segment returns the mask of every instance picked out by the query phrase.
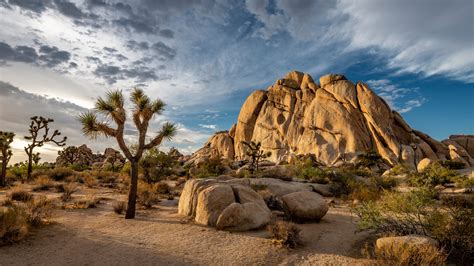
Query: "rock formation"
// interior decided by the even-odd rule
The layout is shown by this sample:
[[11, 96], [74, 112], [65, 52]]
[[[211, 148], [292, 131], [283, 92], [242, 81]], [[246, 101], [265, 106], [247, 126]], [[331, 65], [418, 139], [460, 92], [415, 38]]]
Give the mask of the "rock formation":
[[211, 137], [204, 147], [193, 155], [193, 159], [205, 156], [218, 155], [229, 159], [240, 160], [245, 159], [245, 148], [241, 141], [252, 141], [261, 142], [263, 150], [272, 152], [270, 159], [275, 162], [288, 161], [291, 156], [313, 154], [320, 163], [327, 165], [333, 165], [354, 160], [359, 154], [372, 150], [377, 151], [389, 164], [405, 163], [414, 169], [423, 158], [428, 158], [432, 161], [450, 159], [464, 162], [468, 166], [474, 165], [474, 143], [473, 136], [454, 136], [446, 141], [440, 142], [419, 131], [413, 129], [405, 122], [400, 114], [392, 110], [384, 100], [378, 96], [363, 82], [354, 83], [346, 79], [343, 75], [331, 74], [321, 77], [317, 85], [310, 75], [294, 71], [288, 74], [266, 90], [258, 90], [249, 95], [242, 107], [236, 124], [227, 132], [220, 132]]
[[[93, 166], [101, 168], [105, 165], [112, 165], [116, 167], [121, 167], [125, 163], [125, 159], [120, 152], [115, 150], [111, 148], [106, 148], [103, 154], [94, 154], [91, 149], [87, 147], [87, 145], [83, 144], [77, 148], [76, 155], [74, 156], [74, 160], [72, 164], [76, 165], [89, 166]], [[68, 166], [72, 163], [68, 160], [70, 159], [62, 157], [61, 155], [56, 158], [56, 164], [59, 166]]]

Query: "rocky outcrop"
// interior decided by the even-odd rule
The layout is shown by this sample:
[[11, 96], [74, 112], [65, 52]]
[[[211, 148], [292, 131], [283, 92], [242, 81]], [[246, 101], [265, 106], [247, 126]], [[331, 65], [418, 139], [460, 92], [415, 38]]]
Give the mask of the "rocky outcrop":
[[474, 164], [466, 155], [473, 156], [474, 141], [471, 142], [472, 136], [456, 136], [449, 140], [449, 144], [438, 142], [422, 132], [414, 130], [405, 122], [400, 114], [392, 110], [384, 100], [378, 96], [363, 82], [354, 83], [346, 79], [343, 75], [331, 74], [321, 77], [318, 86], [308, 74], [292, 71], [266, 90], [257, 90], [250, 94], [241, 109], [236, 123], [229, 132], [221, 132], [213, 136], [194, 156], [219, 155], [230, 159], [241, 160], [246, 157], [246, 148], [242, 145], [242, 141], [252, 141], [261, 142], [263, 150], [272, 152], [270, 159], [275, 162], [287, 161], [295, 155], [313, 154], [317, 161], [325, 165], [333, 165], [354, 160], [359, 154], [375, 149], [389, 164], [405, 163], [414, 169], [423, 158], [428, 158], [433, 161], [449, 159], [464, 160], [468, 166]]
[[[385, 237], [380, 238], [376, 240], [376, 248], [383, 250], [392, 250], [395, 252], [401, 252], [404, 250], [400, 247], [404, 246], [408, 248], [421, 248], [424, 246], [430, 246], [435, 248], [438, 247], [438, 242], [430, 237], [419, 235], [412, 234], [412, 235], [401, 236]], [[402, 255], [401, 253], [396, 255]]]
[[[59, 166], [68, 166], [72, 164], [74, 165], [89, 166], [89, 167], [93, 166], [96, 168], [103, 168], [103, 167], [116, 169], [123, 166], [126, 160], [121, 154], [120, 152], [112, 148], [106, 148], [103, 154], [94, 154], [90, 148], [89, 148], [84, 144], [74, 149], [74, 154], [68, 153], [69, 154], [59, 155], [56, 159], [56, 164]], [[68, 156], [68, 158], [65, 157]]]

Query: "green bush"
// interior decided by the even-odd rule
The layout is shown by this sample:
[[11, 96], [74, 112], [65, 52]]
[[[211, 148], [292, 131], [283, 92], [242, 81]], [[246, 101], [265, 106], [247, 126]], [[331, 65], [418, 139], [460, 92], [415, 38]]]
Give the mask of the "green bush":
[[216, 156], [214, 157], [206, 158], [205, 160], [196, 167], [191, 169], [192, 175], [195, 178], [206, 178], [211, 177], [218, 176], [223, 174], [226, 168], [221, 157]]
[[443, 167], [440, 162], [436, 162], [429, 165], [421, 172], [417, 173], [413, 173], [408, 177], [408, 181], [410, 185], [419, 186], [431, 186], [433, 187], [437, 185], [442, 185], [448, 183], [453, 183], [458, 181], [464, 179], [459, 173], [454, 170]]
[[409, 174], [411, 171], [409, 167], [407, 165], [403, 164], [398, 164], [391, 168], [390, 170], [390, 174], [395, 175]]
[[439, 241], [441, 248], [449, 254], [451, 259], [462, 262], [466, 262], [473, 258], [474, 242], [474, 210], [472, 202], [459, 199], [450, 198], [441, 205], [436, 199], [436, 191], [427, 187], [423, 187], [419, 189], [408, 193], [389, 192], [385, 192], [379, 201], [372, 201], [364, 203], [354, 209], [355, 213], [360, 217], [358, 224], [359, 230], [369, 230], [386, 235], [403, 235], [416, 234], [429, 236]]
[[442, 161], [441, 164], [442, 166], [448, 169], [456, 170], [457, 169], [464, 169], [466, 167], [465, 163], [451, 160], [444, 160], [446, 161]]

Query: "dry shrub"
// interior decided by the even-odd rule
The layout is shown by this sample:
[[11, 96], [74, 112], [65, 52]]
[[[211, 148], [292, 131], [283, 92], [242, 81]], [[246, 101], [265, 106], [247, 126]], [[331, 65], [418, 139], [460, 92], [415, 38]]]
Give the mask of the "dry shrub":
[[54, 182], [53, 181], [49, 176], [45, 175], [41, 175], [37, 177], [34, 182], [33, 191], [46, 191], [53, 187], [54, 186]]
[[40, 196], [40, 197], [30, 201], [26, 203], [26, 219], [29, 225], [34, 226], [38, 226], [44, 223], [48, 219], [52, 216], [53, 206], [52, 202], [45, 197], [47, 196]]
[[14, 206], [10, 207], [6, 207], [0, 208], [0, 244], [10, 244], [18, 241], [22, 239], [27, 235], [28, 231], [28, 226], [24, 209]]
[[122, 201], [119, 201], [115, 202], [113, 206], [114, 212], [118, 214], [122, 214], [126, 211], [127, 207], [126, 202]]
[[56, 181], [60, 181], [64, 180], [69, 177], [75, 175], [75, 171], [69, 168], [59, 167], [61, 168], [57, 168], [45, 171], [44, 174], [49, 176], [51, 178]]
[[98, 183], [96, 178], [88, 172], [84, 172], [81, 176], [82, 176], [82, 180], [83, 182], [87, 187], [92, 188], [96, 187]]
[[22, 187], [14, 187], [9, 193], [8, 191], [7, 197], [12, 200], [16, 201], [27, 202], [33, 199], [33, 195], [24, 188]]
[[138, 200], [143, 206], [147, 208], [151, 208], [152, 206], [153, 205], [159, 202], [158, 194], [154, 185], [148, 184], [144, 182], [139, 182], [137, 196], [138, 194]]
[[98, 204], [99, 204], [101, 199], [93, 195], [88, 195], [83, 199], [79, 200], [75, 202], [74, 203], [72, 207], [75, 209], [81, 209], [96, 208]]
[[61, 199], [63, 202], [67, 202], [68, 201], [72, 198], [72, 194], [77, 191], [77, 185], [73, 183], [67, 183], [69, 184], [65, 184], [62, 186], [63, 190], [61, 197]]
[[154, 185], [155, 191], [160, 194], [169, 194], [171, 190], [169, 185], [165, 182], [164, 181], [160, 181]]
[[265, 188], [265, 189], [256, 190], [259, 195], [261, 196], [268, 207], [269, 209], [274, 210], [283, 211], [282, 203], [278, 199], [271, 191]]
[[271, 234], [273, 242], [278, 245], [283, 246], [289, 249], [293, 249], [297, 247], [297, 246], [301, 244], [300, 235], [300, 229], [293, 223], [285, 221], [276, 221], [275, 223], [271, 223], [267, 228]]
[[445, 265], [445, 263], [447, 256], [443, 251], [437, 248], [430, 245], [399, 245], [396, 244], [392, 245], [383, 246], [380, 248], [375, 248], [373, 258], [377, 259], [380, 265]]

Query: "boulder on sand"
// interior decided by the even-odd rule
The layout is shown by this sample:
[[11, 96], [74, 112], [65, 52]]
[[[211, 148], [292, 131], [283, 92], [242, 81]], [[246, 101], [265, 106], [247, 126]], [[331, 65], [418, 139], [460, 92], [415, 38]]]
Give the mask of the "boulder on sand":
[[299, 191], [301, 192], [296, 192], [285, 195], [281, 198], [283, 204], [283, 208], [286, 215], [292, 219], [298, 221], [304, 222], [311, 221], [319, 221], [327, 212], [329, 208], [324, 198], [320, 195], [314, 192], [308, 191]]

